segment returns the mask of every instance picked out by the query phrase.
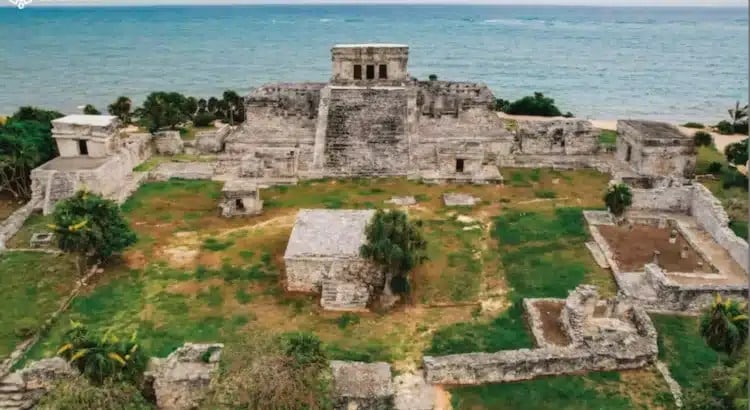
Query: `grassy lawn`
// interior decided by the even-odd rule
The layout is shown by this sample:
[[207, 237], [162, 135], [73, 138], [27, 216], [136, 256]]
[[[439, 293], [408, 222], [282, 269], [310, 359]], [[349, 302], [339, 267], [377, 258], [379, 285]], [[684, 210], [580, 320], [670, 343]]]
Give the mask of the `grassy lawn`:
[[180, 154], [170, 156], [165, 156], [155, 155], [134, 168], [133, 170], [137, 172], [147, 172], [153, 170], [162, 163], [175, 162], [208, 162], [213, 161], [217, 158], [212, 155], [202, 155]]
[[62, 300], [72, 289], [77, 276], [74, 265], [68, 257], [34, 252], [0, 252], [0, 270], [3, 279], [0, 289], [0, 357], [5, 358], [17, 344], [34, 333], [50, 316], [59, 307]]
[[707, 346], [698, 332], [698, 317], [684, 317], [652, 314], [651, 316], [659, 336], [659, 355], [661, 360], [667, 363], [674, 379], [681, 385], [683, 389], [693, 387], [709, 374], [709, 370], [718, 363], [719, 358], [718, 354]]

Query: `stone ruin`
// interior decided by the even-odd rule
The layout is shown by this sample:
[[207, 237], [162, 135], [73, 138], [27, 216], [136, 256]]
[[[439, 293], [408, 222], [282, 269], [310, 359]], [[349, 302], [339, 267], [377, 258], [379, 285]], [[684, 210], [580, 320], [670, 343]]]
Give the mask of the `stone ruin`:
[[333, 360], [330, 364], [332, 370], [333, 382], [334, 410], [384, 410], [393, 409], [394, 393], [391, 377], [391, 368], [389, 364], [384, 362], [368, 363], [359, 362], [339, 361]]
[[[599, 301], [595, 286], [582, 285], [571, 292], [567, 299], [524, 299], [528, 323], [538, 348], [502, 351], [493, 353], [472, 353], [422, 358], [427, 383], [468, 385], [526, 380], [538, 377], [593, 371], [608, 371], [640, 368], [655, 362], [658, 352], [656, 331], [649, 317], [643, 309], [620, 300]], [[546, 322], [537, 306], [540, 302], [561, 305], [558, 319], [550, 323]], [[567, 337], [567, 342], [562, 343], [549, 340], [547, 332], [554, 330], [561, 332]]]
[[[144, 393], [155, 397], [157, 407], [161, 410], [192, 410], [197, 408], [209, 389], [211, 380], [216, 375], [223, 346], [222, 344], [198, 344], [186, 343], [164, 359], [151, 358], [145, 375]], [[4, 376], [0, 382], [0, 408], [11, 410], [26, 410], [34, 407], [44, 395], [62, 380], [80, 377], [79, 372], [68, 364], [63, 358], [55, 357], [32, 362], [24, 368]]]
[[475, 205], [482, 200], [469, 194], [461, 193], [443, 193], [443, 199], [444, 205], [448, 207], [465, 206], [470, 207]]
[[321, 294], [321, 306], [328, 310], [363, 310], [384, 290], [386, 279], [384, 272], [370, 261], [363, 258], [359, 255], [360, 248], [365, 242], [365, 228], [375, 214], [374, 210], [340, 210], [304, 209], [299, 211], [284, 255], [286, 274], [286, 290], [296, 292], [308, 292]]
[[226, 181], [222, 189], [222, 200], [220, 204], [221, 213], [223, 217], [256, 215], [262, 212], [263, 201], [260, 200], [259, 188], [253, 181], [236, 179]]

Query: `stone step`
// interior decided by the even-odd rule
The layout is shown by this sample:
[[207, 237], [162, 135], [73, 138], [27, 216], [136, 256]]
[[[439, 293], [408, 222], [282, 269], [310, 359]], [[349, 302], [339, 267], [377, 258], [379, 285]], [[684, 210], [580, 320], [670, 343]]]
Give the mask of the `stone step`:
[[602, 268], [611, 268], [604, 254], [599, 246], [596, 242], [591, 241], [585, 243], [586, 248], [588, 249], [598, 265]]

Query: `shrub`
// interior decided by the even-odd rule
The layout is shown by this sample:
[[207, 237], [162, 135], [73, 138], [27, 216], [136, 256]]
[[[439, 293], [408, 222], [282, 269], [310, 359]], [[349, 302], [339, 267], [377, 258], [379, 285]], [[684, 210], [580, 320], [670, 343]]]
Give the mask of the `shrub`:
[[[405, 279], [409, 271], [425, 260], [426, 242], [420, 230], [421, 223], [416, 223], [409, 221], [408, 216], [403, 211], [397, 210], [384, 211], [379, 208], [366, 228], [366, 236], [367, 242], [359, 248], [361, 256], [371, 260], [386, 269], [392, 277]], [[394, 292], [405, 289], [395, 289], [391, 288]]]
[[346, 312], [339, 317], [336, 321], [339, 328], [343, 330], [347, 328], [351, 324], [355, 325], [359, 323], [360, 318], [357, 314]]
[[748, 189], [748, 177], [739, 172], [735, 169], [726, 169], [722, 176], [722, 186], [726, 189], [736, 187], [746, 190]]
[[65, 334], [65, 341], [56, 354], [66, 359], [93, 383], [100, 385], [108, 381], [123, 381], [137, 383], [141, 378], [142, 374], [146, 367], [148, 358], [137, 343], [135, 332], [129, 338], [121, 339], [113, 336], [108, 332], [101, 336], [92, 335], [86, 327], [77, 322], [72, 322], [71, 327]]
[[632, 203], [632, 193], [629, 187], [622, 183], [610, 185], [603, 198], [606, 205], [612, 214], [618, 217], [620, 217]]
[[294, 359], [295, 363], [300, 366], [307, 366], [309, 365], [320, 366], [324, 365], [327, 360], [322, 348], [322, 344], [319, 338], [314, 334], [306, 332], [293, 332], [284, 334], [280, 338], [283, 351], [286, 355]]
[[748, 159], [748, 140], [747, 138], [742, 141], [730, 144], [726, 146], [724, 152], [726, 157], [729, 162], [738, 165], [743, 165], [747, 163]]
[[118, 117], [123, 124], [129, 124], [131, 120], [132, 100], [128, 97], [124, 96], [120, 96], [117, 100], [108, 106], [108, 110], [109, 114], [113, 115]]
[[193, 117], [193, 122], [194, 126], [199, 127], [206, 127], [211, 125], [216, 118], [213, 114], [206, 112], [196, 114], [194, 118]]
[[683, 127], [690, 128], [698, 129], [702, 129], [705, 128], [704, 124], [695, 122], [688, 122], [684, 124], [683, 123]]
[[527, 96], [508, 104], [504, 108], [504, 112], [509, 114], [520, 115], [547, 116], [561, 116], [562, 114], [558, 108], [555, 105], [554, 99], [545, 96], [539, 92], [535, 92], [533, 96]]
[[133, 384], [107, 382], [102, 385], [93, 385], [86, 378], [78, 377], [71, 380], [65, 380], [55, 385], [53, 389], [43, 396], [36, 408], [40, 410], [141, 410], [154, 409]]
[[552, 199], [557, 197], [557, 195], [554, 191], [548, 190], [538, 190], [534, 192], [534, 194], [536, 198], [547, 199]]
[[83, 113], [87, 115], [100, 115], [101, 113], [100, 111], [96, 109], [93, 105], [87, 103], [83, 109]]
[[713, 304], [706, 309], [701, 316], [700, 325], [700, 332], [706, 343], [710, 347], [715, 351], [733, 355], [743, 347], [748, 337], [748, 317], [746, 314], [747, 306], [732, 299], [722, 299], [720, 295], [717, 295]]
[[716, 124], [716, 128], [719, 133], [725, 135], [730, 135], [734, 133], [733, 128], [731, 123], [725, 120], [723, 120]]
[[697, 131], [694, 135], [694, 139], [695, 145], [699, 147], [702, 146], [711, 146], [713, 143], [713, 138], [710, 133], [703, 131]]
[[119, 206], [113, 201], [105, 199], [99, 195], [80, 190], [72, 197], [58, 202], [53, 213], [54, 225], [52, 226], [58, 239], [58, 245], [61, 250], [77, 254], [76, 263], [80, 274], [85, 267], [87, 259], [90, 255], [103, 260], [122, 250], [136, 242], [136, 236], [123, 216]]
[[708, 165], [707, 169], [708, 173], [716, 175], [720, 174], [723, 166], [720, 162], [714, 161], [713, 161]]
[[438, 80], [438, 76], [435, 74], [431, 74], [428, 77], [430, 82], [431, 81], [436, 81]]

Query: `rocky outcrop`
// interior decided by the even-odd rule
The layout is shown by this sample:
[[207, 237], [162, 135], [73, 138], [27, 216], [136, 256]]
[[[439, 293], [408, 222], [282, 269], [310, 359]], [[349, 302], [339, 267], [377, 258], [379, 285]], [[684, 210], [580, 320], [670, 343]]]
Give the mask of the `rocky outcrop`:
[[209, 387], [211, 380], [219, 366], [219, 361], [223, 348], [223, 344], [198, 344], [186, 343], [164, 359], [153, 358], [149, 364], [149, 368], [145, 375], [147, 384], [152, 386], [158, 408], [164, 410], [190, 410], [198, 407]]
[[53, 387], [55, 383], [63, 379], [76, 377], [79, 373], [74, 369], [62, 358], [50, 358], [31, 363], [30, 365], [23, 369], [7, 375], [0, 382], [0, 409], [17, 410], [23, 410], [33, 408], [45, 393]]

